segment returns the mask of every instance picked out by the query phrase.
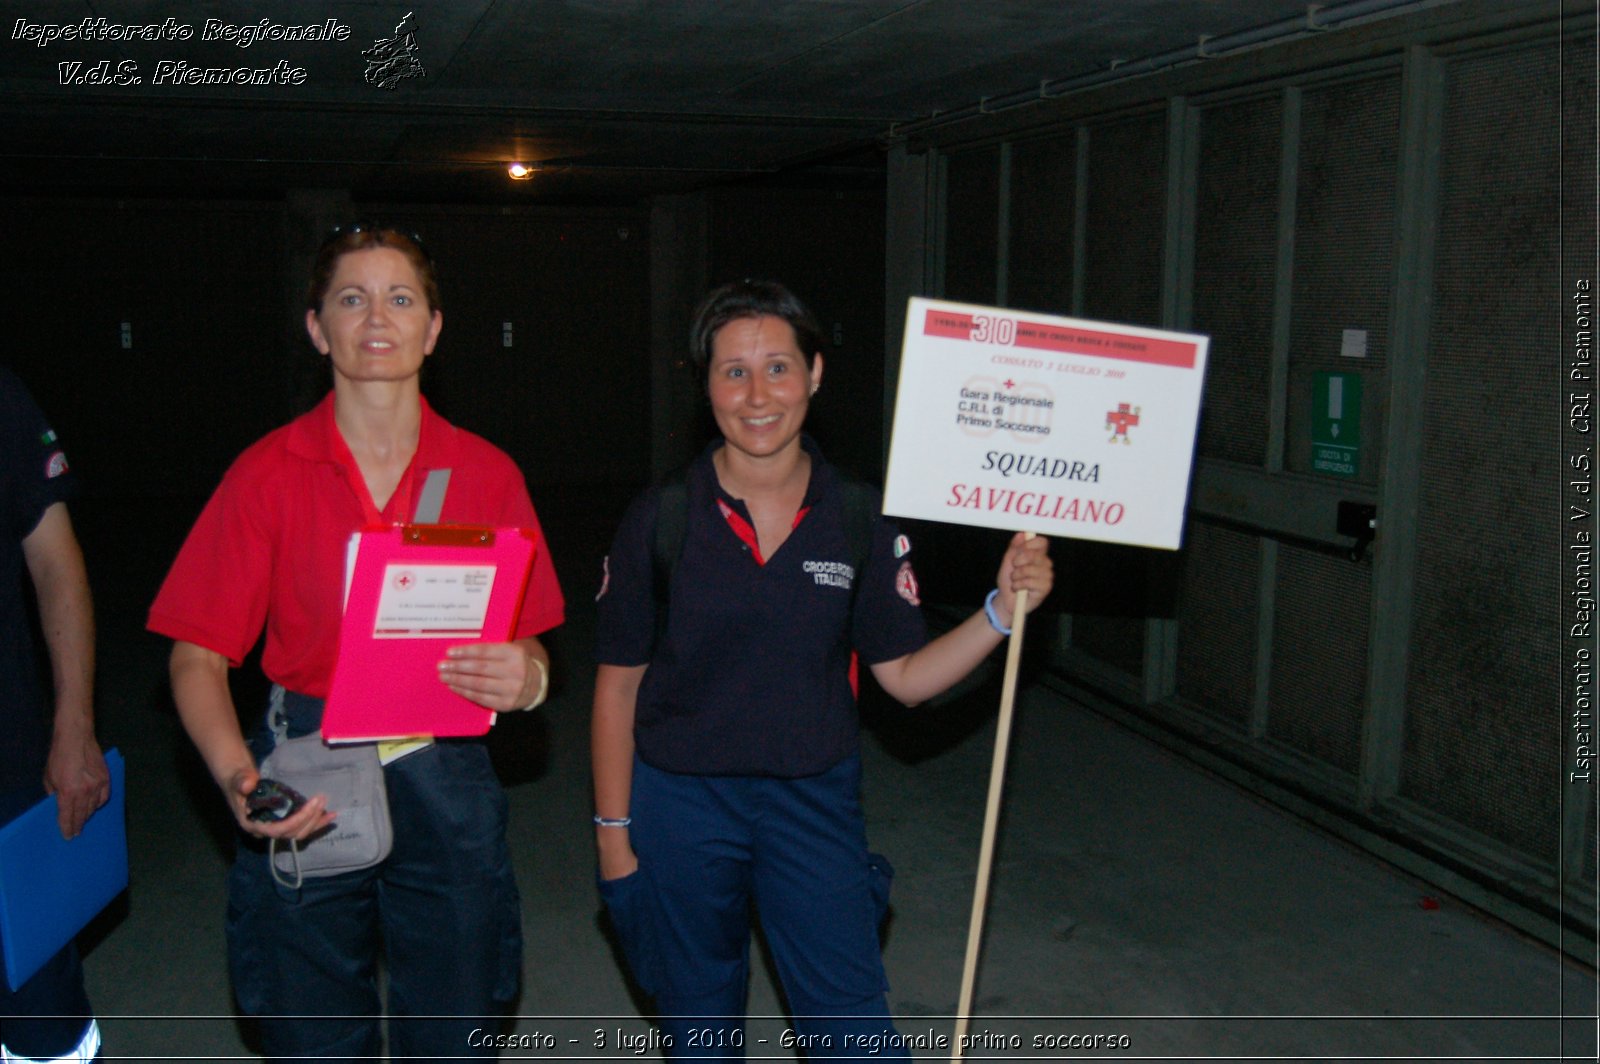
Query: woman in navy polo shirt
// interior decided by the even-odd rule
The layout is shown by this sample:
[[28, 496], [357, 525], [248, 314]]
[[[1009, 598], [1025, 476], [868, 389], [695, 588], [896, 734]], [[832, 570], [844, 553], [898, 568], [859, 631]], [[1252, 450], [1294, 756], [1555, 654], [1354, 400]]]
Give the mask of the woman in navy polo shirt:
[[[692, 330], [692, 356], [707, 373], [707, 393], [721, 436], [689, 468], [686, 484], [649, 490], [633, 503], [615, 536], [601, 593], [592, 740], [601, 887], [637, 981], [657, 999], [665, 1045], [671, 1057], [742, 1057], [751, 902], [757, 909], [799, 1032], [820, 1056], [904, 1057], [889, 1016], [878, 935], [888, 883], [869, 860], [860, 803], [854, 660], [864, 661], [887, 693], [910, 706], [944, 691], [971, 671], [1008, 632], [1017, 590], [1028, 589], [1030, 610], [1050, 592], [1053, 571], [1044, 539], [1013, 538], [986, 606], [934, 642], [927, 641], [906, 539], [880, 516], [875, 492], [865, 559], [854, 556], [846, 486], [801, 428], [823, 375], [821, 330], [805, 305], [778, 283], [744, 281], [719, 287], [701, 304]], [[681, 529], [681, 537], [660, 535], [662, 524]]]

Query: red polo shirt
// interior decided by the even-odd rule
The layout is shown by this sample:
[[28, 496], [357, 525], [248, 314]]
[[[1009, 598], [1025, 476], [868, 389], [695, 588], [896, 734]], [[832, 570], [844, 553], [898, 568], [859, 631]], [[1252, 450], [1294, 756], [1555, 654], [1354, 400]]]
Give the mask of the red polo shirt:
[[347, 540], [353, 531], [411, 520], [428, 471], [445, 467], [452, 471], [441, 515], [442, 522], [531, 528], [536, 543], [533, 567], [514, 638], [533, 636], [563, 623], [564, 604], [547, 548], [521, 472], [508, 456], [480, 437], [445, 422], [423, 399], [419, 441], [413, 460], [383, 511], [376, 511], [353, 456], [335, 426], [332, 393], [312, 411], [262, 438], [235, 461], [191, 530], [150, 611], [147, 626], [151, 631], [222, 653], [237, 667], [266, 628], [262, 664], [266, 677], [292, 691], [326, 698], [338, 648]]

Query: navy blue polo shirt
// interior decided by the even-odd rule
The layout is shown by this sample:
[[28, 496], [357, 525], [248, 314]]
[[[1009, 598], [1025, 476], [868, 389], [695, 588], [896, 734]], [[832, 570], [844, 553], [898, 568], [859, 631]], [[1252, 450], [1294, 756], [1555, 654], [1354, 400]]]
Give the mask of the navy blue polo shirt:
[[[852, 650], [866, 666], [896, 659], [919, 649], [928, 640], [908, 555], [909, 545], [886, 518], [877, 517], [865, 572], [856, 574], [846, 541], [840, 480], [809, 438], [802, 438], [813, 467], [800, 521], [777, 551], [763, 565], [737, 527], [754, 525], [742, 501], [722, 491], [712, 461], [717, 441], [691, 465], [687, 483], [688, 510], [683, 552], [673, 574], [663, 644], [655, 647], [656, 603], [652, 569], [658, 489], [647, 490], [629, 508], [614, 539], [598, 604], [597, 662], [621, 666], [649, 665], [639, 690], [635, 718], [636, 753], [643, 761], [664, 771], [704, 775], [749, 775], [790, 778], [820, 774], [858, 749], [858, 718], [849, 674]], [[851, 587], [860, 582], [851, 616]]]
[[68, 499], [76, 485], [52, 429], [19, 379], [0, 367], [0, 694], [0, 727], [6, 738], [0, 745], [0, 792], [29, 787], [38, 789], [48, 750], [51, 714], [40, 681], [32, 636], [32, 625], [22, 581], [25, 568], [22, 541], [33, 532], [49, 506]]

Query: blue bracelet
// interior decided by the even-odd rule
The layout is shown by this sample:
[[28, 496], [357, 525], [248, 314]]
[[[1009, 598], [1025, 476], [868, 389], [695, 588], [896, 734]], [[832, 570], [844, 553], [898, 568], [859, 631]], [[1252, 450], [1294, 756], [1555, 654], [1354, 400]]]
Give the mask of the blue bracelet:
[[624, 828], [630, 826], [632, 821], [631, 817], [613, 818], [609, 818], [596, 814], [593, 818], [593, 823], [597, 826], [611, 828]]
[[998, 588], [990, 591], [985, 601], [984, 609], [988, 622], [994, 630], [1003, 635], [1008, 636], [1012, 634], [1012, 629], [1001, 624], [994, 609], [993, 603], [999, 592]]

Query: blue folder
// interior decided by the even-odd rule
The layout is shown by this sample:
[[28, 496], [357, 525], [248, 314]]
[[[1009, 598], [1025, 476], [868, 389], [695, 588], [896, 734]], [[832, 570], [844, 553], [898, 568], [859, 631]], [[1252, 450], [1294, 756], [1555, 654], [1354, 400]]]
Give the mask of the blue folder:
[[19, 988], [129, 884], [125, 815], [125, 771], [122, 757], [114, 748], [104, 754], [111, 780], [109, 801], [91, 816], [76, 839], [63, 840], [58, 824], [57, 798], [48, 796], [0, 828], [0, 944], [3, 948], [7, 982], [13, 991]]

